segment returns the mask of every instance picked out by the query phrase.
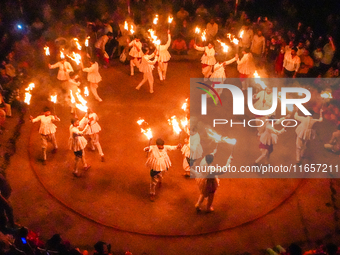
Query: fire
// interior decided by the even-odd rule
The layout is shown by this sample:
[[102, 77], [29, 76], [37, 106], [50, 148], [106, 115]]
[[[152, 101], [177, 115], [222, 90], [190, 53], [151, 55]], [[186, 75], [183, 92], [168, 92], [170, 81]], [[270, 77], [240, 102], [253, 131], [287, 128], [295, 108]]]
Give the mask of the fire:
[[124, 29], [127, 30], [128, 30], [128, 24], [126, 20], [124, 23]]
[[60, 53], [60, 58], [63, 59], [65, 58], [65, 56], [63, 52], [61, 50]]
[[130, 30], [131, 34], [134, 34], [135, 31], [133, 29], [133, 25], [131, 25], [131, 29]]
[[176, 118], [176, 116], [172, 116], [170, 120], [169, 118], [168, 121], [169, 125], [172, 125], [174, 132], [178, 134], [182, 131]]
[[25, 96], [24, 101], [27, 105], [30, 105], [31, 96], [30, 92], [25, 92]]
[[181, 108], [182, 109], [185, 111], [186, 111], [188, 98], [185, 100], [185, 104], [184, 102]]
[[228, 37], [231, 41], [231, 33], [228, 33], [227, 35], [227, 39]]
[[200, 28], [196, 27], [195, 29], [195, 33], [198, 34], [201, 32]]
[[204, 30], [201, 37], [202, 39], [202, 41], [206, 41], [206, 30]]
[[74, 40], [76, 45], [77, 45], [78, 50], [81, 50], [82, 48], [80, 44], [79, 45], [79, 40], [77, 38], [73, 38], [73, 40]]
[[223, 141], [229, 144], [235, 145], [237, 140], [235, 139], [236, 138], [232, 139], [228, 137], [226, 137], [222, 138]]
[[241, 30], [239, 36], [241, 39], [243, 37], [244, 31], [245, 30]]
[[81, 92], [79, 88], [78, 91], [76, 93], [77, 98], [82, 105], [86, 106], [87, 102], [81, 95], [80, 92]]
[[52, 96], [51, 94], [51, 100], [50, 98], [51, 102], [56, 103], [57, 101], [57, 95]]
[[184, 130], [185, 128], [188, 124], [188, 120], [186, 116], [182, 121], [181, 119], [181, 125], [183, 128]]
[[223, 48], [223, 52], [228, 52], [229, 48], [229, 46], [228, 46], [224, 43], [219, 40], [217, 40], [221, 45]]
[[321, 98], [328, 99], [332, 99], [333, 97], [332, 98], [332, 93], [329, 91], [324, 91], [320, 94]]
[[231, 41], [236, 45], [238, 45], [239, 41], [237, 38], [235, 38]]
[[72, 60], [76, 62], [76, 63], [78, 66], [81, 62], [81, 55], [77, 53], [73, 52], [72, 51], [72, 56], [67, 55], [68, 57], [72, 59]]
[[255, 71], [253, 75], [257, 84], [258, 84], [263, 88], [261, 89], [265, 89], [267, 87], [264, 82], [260, 79], [261, 77], [259, 76], [257, 71]]
[[140, 118], [139, 118], [137, 122], [138, 125], [140, 125], [145, 122], [145, 120]]
[[[149, 29], [148, 31], [150, 34], [151, 40], [152, 38], [152, 43], [159, 45], [160, 44], [160, 40], [158, 40], [157, 36], [155, 35], [155, 31], [153, 29]], [[158, 42], [159, 41], [159, 44], [157, 44]]]
[[87, 97], [89, 96], [89, 92], [88, 87], [85, 87], [84, 90], [84, 96]]
[[85, 41], [85, 46], [88, 47], [89, 46], [89, 42], [90, 36], [88, 36]]
[[75, 99], [73, 95], [72, 90], [70, 90], [71, 103], [75, 104], [73, 103], [75, 103]]
[[170, 17], [169, 15], [168, 19], [168, 23], [171, 24], [173, 20], [173, 17]]
[[141, 130], [141, 131], [150, 141], [153, 137], [152, 133], [151, 128], [149, 128], [146, 130], [145, 131], [142, 127]]
[[159, 39], [154, 42], [154, 43], [159, 46], [160, 44], [160, 40]]
[[222, 138], [223, 137], [211, 129], [210, 128], [205, 130], [207, 130], [207, 135], [211, 138], [217, 143], [217, 142], [221, 142]]
[[49, 47], [45, 46], [44, 48], [46, 57], [47, 56], [50, 56], [50, 52]]
[[158, 15], [156, 15], [156, 16], [153, 20], [153, 24], [157, 25], [158, 21]]
[[30, 83], [26, 89], [25, 90], [25, 91], [29, 91], [27, 92], [34, 90], [32, 89], [36, 86], [35, 85], [34, 83]]

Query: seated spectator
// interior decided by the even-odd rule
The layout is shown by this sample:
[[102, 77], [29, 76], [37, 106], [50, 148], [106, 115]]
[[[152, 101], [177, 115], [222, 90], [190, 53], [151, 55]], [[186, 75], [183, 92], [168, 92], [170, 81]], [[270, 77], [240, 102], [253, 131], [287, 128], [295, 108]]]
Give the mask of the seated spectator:
[[105, 242], [100, 241], [98, 242], [94, 245], [94, 249], [95, 249], [94, 255], [106, 255], [111, 254], [111, 246], [110, 244], [106, 244]]
[[179, 20], [183, 20], [189, 17], [189, 14], [182, 6], [179, 11], [178, 11], [176, 15]]
[[337, 127], [337, 130], [334, 132], [333, 133], [331, 138], [328, 144], [324, 144], [324, 148], [328, 150], [333, 152], [334, 153], [339, 154], [340, 152], [340, 123]]
[[47, 241], [45, 246], [46, 250], [58, 252], [61, 254], [68, 254], [68, 250], [67, 247], [63, 241], [60, 235], [61, 234], [55, 234]]
[[179, 35], [173, 42], [171, 47], [173, 55], [174, 54], [179, 55], [183, 55], [187, 54], [187, 47], [186, 43], [181, 35]]

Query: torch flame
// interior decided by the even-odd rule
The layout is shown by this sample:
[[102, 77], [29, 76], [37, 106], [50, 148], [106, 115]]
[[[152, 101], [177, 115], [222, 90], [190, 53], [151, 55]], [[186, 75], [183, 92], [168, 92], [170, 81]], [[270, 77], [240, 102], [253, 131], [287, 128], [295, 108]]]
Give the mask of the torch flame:
[[244, 31], [245, 30], [241, 30], [239, 36], [241, 39], [243, 37]]
[[228, 52], [229, 46], [228, 46], [224, 43], [219, 40], [217, 40], [221, 45], [223, 48], [223, 52]]
[[73, 38], [73, 40], [74, 40], [76, 45], [77, 45], [78, 50], [81, 50], [82, 48], [80, 44], [79, 45], [79, 40], [77, 38]]
[[223, 141], [229, 144], [235, 145], [237, 140], [235, 139], [236, 138], [232, 139], [228, 137], [226, 137], [222, 138]]
[[211, 129], [210, 128], [205, 130], [207, 130], [207, 135], [215, 141], [216, 143], [221, 142], [222, 138], [223, 137]]
[[141, 130], [141, 131], [149, 140], [153, 138], [151, 128], [149, 128], [146, 130], [145, 131], [142, 127]]
[[60, 53], [60, 58], [63, 59], [65, 58], [65, 56], [63, 52], [61, 50]]
[[171, 24], [173, 20], [173, 17], [170, 17], [169, 15], [168, 19], [168, 23], [170, 23]]
[[26, 89], [25, 90], [25, 91], [29, 91], [28, 92], [32, 90], [34, 90], [32, 89], [36, 86], [35, 85], [34, 83], [30, 83]]
[[87, 97], [89, 96], [89, 92], [88, 87], [85, 87], [84, 90], [84, 96]]
[[124, 23], [124, 29], [127, 30], [128, 30], [128, 24], [126, 20]]
[[206, 30], [204, 30], [201, 37], [202, 41], [206, 41]]
[[47, 46], [44, 47], [45, 53], [46, 56], [50, 56], [50, 54], [49, 47]]
[[181, 108], [182, 109], [185, 111], [186, 111], [188, 98], [186, 98], [185, 103], [184, 102]]
[[27, 105], [30, 105], [31, 96], [30, 92], [25, 92], [25, 96], [24, 101]]
[[322, 97], [320, 98], [328, 99], [332, 99], [333, 97], [332, 98], [332, 93], [329, 91], [323, 91], [320, 96]]
[[51, 94], [51, 100], [50, 98], [51, 102], [56, 103], [57, 101], [57, 95], [52, 96]]
[[198, 34], [202, 31], [199, 30], [201, 29], [197, 27], [195, 29], [195, 33]]
[[76, 62], [76, 63], [78, 66], [81, 62], [81, 55], [77, 53], [73, 52], [72, 51], [72, 56], [67, 55], [68, 57], [72, 59], [72, 60]]
[[184, 130], [185, 128], [188, 124], [188, 120], [186, 116], [182, 121], [181, 119], [181, 125], [183, 128]]
[[135, 31], [133, 29], [133, 25], [131, 25], [131, 29], [130, 30], [131, 34], [134, 34]]
[[85, 41], [85, 46], [88, 47], [89, 46], [89, 42], [90, 36], [88, 36]]
[[227, 38], [231, 39], [231, 33], [228, 33], [227, 36]]
[[179, 124], [176, 118], [176, 116], [172, 116], [170, 120], [169, 118], [168, 121], [169, 125], [172, 125], [173, 129], [176, 134], [179, 134], [181, 131], [181, 127], [180, 129]]
[[267, 87], [264, 82], [260, 79], [261, 77], [259, 76], [257, 71], [255, 71], [254, 74], [253, 73], [256, 83], [258, 84], [263, 88], [261, 89], [265, 89]]
[[71, 103], [75, 103], [75, 99], [73, 95], [72, 90], [70, 90]]
[[145, 122], [145, 120], [140, 118], [139, 118], [137, 122], [138, 124], [139, 125], [140, 125]]
[[157, 25], [158, 21], [158, 15], [156, 15], [156, 16], [153, 20], [153, 24]]
[[238, 45], [239, 41], [237, 38], [235, 38], [231, 41], [236, 45]]

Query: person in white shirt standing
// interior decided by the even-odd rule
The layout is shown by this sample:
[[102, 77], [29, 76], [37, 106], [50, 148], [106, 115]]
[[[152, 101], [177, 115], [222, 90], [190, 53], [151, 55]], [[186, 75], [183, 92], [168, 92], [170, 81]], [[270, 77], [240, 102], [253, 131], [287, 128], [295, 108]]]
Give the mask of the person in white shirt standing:
[[166, 75], [168, 66], [168, 63], [171, 57], [170, 53], [169, 53], [168, 49], [171, 43], [171, 39], [170, 30], [168, 30], [168, 39], [166, 44], [164, 45], [160, 45], [159, 48], [158, 67], [158, 69], [159, 77], [161, 81], [166, 79]]
[[[148, 56], [149, 50], [148, 48], [145, 54], [142, 58], [141, 65], [140, 63], [139, 69], [144, 75], [143, 74], [143, 79], [136, 88], [138, 91], [142, 85], [147, 81], [149, 82], [150, 92], [150, 93], [154, 93], [153, 86], [154, 80], [152, 72], [154, 68], [154, 65], [157, 61], [157, 55], [155, 58], [155, 54], [156, 50], [153, 54], [149, 55]], [[151, 61], [152, 58], [154, 58], [155, 59]]]
[[313, 119], [313, 117], [314, 111], [310, 110], [309, 110], [312, 115], [311, 115], [304, 117], [298, 115], [298, 112], [295, 112], [294, 118], [299, 121], [301, 122], [296, 129], [297, 138], [296, 141], [296, 162], [297, 164], [301, 164], [301, 157], [303, 157], [305, 152], [308, 141], [314, 139], [315, 135], [315, 130], [312, 129], [313, 125], [317, 122], [322, 122], [323, 120], [322, 114], [323, 110], [321, 108], [320, 113], [320, 118], [318, 119]]
[[286, 77], [289, 78], [295, 78], [298, 71], [300, 67], [300, 63], [301, 63], [300, 57], [297, 56], [297, 48], [295, 47], [293, 47], [290, 52], [288, 50], [286, 53], [284, 57], [283, 67], [284, 67], [283, 71]]
[[102, 36], [96, 41], [95, 46], [96, 55], [99, 61], [103, 61], [104, 67], [105, 68], [107, 68], [109, 65], [109, 57], [106, 51], [105, 47], [108, 42], [113, 39], [113, 33], [109, 32], [107, 34]]
[[207, 22], [206, 31], [206, 32], [208, 40], [214, 40], [216, 36], [216, 35], [218, 32], [218, 24], [216, 23], [215, 22], [213, 18], [212, 18], [208, 24]]
[[207, 80], [210, 76], [212, 73], [212, 69], [213, 67], [216, 63], [215, 54], [215, 50], [213, 45], [210, 41], [208, 44], [209, 45], [204, 47], [200, 47], [195, 44], [194, 47], [194, 48], [199, 51], [203, 51], [204, 53], [201, 59], [202, 67], [202, 73], [204, 76], [205, 80]]
[[104, 162], [104, 154], [102, 150], [101, 146], [99, 142], [99, 133], [101, 130], [101, 128], [98, 122], [99, 119], [97, 114], [93, 112], [93, 110], [89, 108], [88, 107], [88, 111], [80, 122], [80, 126], [82, 127], [86, 127], [87, 123], [90, 126], [84, 134], [90, 138], [90, 142], [91, 148], [94, 151], [96, 147], [101, 157], [101, 161]]
[[99, 72], [99, 67], [98, 63], [92, 60], [89, 60], [91, 66], [89, 68], [85, 68], [84, 67], [83, 72], [88, 72], [88, 74], [87, 79], [90, 84], [90, 89], [92, 93], [96, 100], [97, 100], [100, 102], [102, 102], [102, 100], [99, 96], [97, 92], [98, 84], [102, 79], [102, 78]]
[[250, 47], [251, 53], [252, 53], [257, 65], [261, 64], [260, 63], [261, 58], [263, 55], [265, 51], [265, 45], [266, 43], [265, 38], [262, 34], [262, 31], [258, 29], [257, 34], [255, 34], [252, 41], [251, 48]]
[[44, 114], [34, 118], [31, 115], [30, 118], [31, 122], [34, 123], [39, 121], [41, 122], [39, 130], [40, 136], [41, 134], [42, 146], [43, 160], [43, 164], [45, 164], [47, 157], [46, 153], [48, 144], [49, 141], [54, 147], [52, 153], [56, 152], [58, 148], [57, 143], [55, 136], [56, 130], [56, 126], [52, 123], [55, 121], [60, 121], [60, 119], [56, 116], [51, 115], [50, 109], [46, 106], [43, 111], [44, 111]]
[[70, 133], [69, 144], [70, 149], [74, 152], [75, 158], [75, 163], [74, 167], [73, 174], [76, 177], [80, 177], [82, 173], [79, 173], [78, 168], [79, 161], [82, 161], [84, 170], [88, 170], [90, 167], [86, 162], [85, 156], [85, 152], [84, 150], [87, 144], [87, 140], [82, 135], [88, 131], [86, 130], [90, 127], [88, 123], [85, 128], [81, 131], [79, 129], [79, 120], [77, 119], [72, 119], [71, 121], [71, 125], [69, 129]]
[[164, 172], [171, 166], [171, 162], [167, 152], [181, 148], [180, 144], [176, 146], [164, 145], [164, 141], [159, 138], [156, 141], [156, 145], [152, 145], [148, 147], [144, 148], [144, 151], [148, 152], [148, 157], [146, 165], [150, 170], [151, 181], [150, 186], [150, 200], [153, 202], [155, 198], [155, 189], [158, 183], [160, 187], [163, 179]]
[[134, 74], [134, 67], [135, 65], [138, 69], [139, 68], [143, 54], [142, 47], [142, 43], [141, 43], [139, 38], [136, 38], [132, 41], [128, 43], [129, 47], [132, 47], [129, 53], [130, 58], [130, 62], [131, 76], [135, 75]]
[[65, 57], [64, 59], [62, 59], [58, 62], [54, 64], [53, 65], [49, 64], [49, 68], [52, 69], [59, 68], [57, 78], [61, 83], [61, 87], [65, 90], [67, 86], [64, 84], [70, 79], [69, 74], [69, 73], [74, 71], [70, 63], [66, 61]]
[[247, 24], [243, 26], [240, 32], [243, 35], [240, 35], [240, 45], [241, 47], [249, 49], [251, 46], [253, 39], [254, 34], [252, 29], [250, 28], [250, 24], [247, 23]]

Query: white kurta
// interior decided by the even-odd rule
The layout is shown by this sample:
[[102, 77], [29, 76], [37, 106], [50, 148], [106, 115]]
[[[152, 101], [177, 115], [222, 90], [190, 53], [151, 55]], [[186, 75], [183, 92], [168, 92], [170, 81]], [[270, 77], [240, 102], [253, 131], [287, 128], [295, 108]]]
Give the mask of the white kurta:
[[86, 146], [87, 144], [87, 140], [82, 136], [85, 131], [86, 133], [86, 128], [87, 130], [88, 126], [82, 131], [79, 130], [78, 127], [71, 125], [69, 129], [70, 133], [69, 144], [69, 148], [74, 151], [74, 152], [83, 150]]
[[153, 61], [149, 60], [154, 57], [154, 53], [150, 55], [143, 55], [141, 63], [139, 67], [140, 72], [145, 73], [150, 72], [154, 69], [154, 65], [157, 61], [157, 59], [156, 57]]
[[91, 83], [99, 83], [102, 79], [102, 78], [99, 72], [99, 67], [97, 62], [96, 62], [93, 64], [88, 68], [84, 68], [83, 70], [84, 72], [88, 72], [87, 80]]
[[200, 143], [200, 136], [197, 132], [196, 134], [190, 136], [190, 141], [189, 139], [190, 147], [190, 158], [194, 160], [202, 157], [203, 151], [202, 147]]
[[[236, 61], [238, 59], [234, 58], [233, 59], [220, 63], [216, 63], [214, 66], [214, 72], [211, 74], [210, 79], [212, 81], [218, 82], [222, 82], [224, 81], [226, 77], [225, 72], [224, 65], [228, 65]], [[222, 89], [215, 89], [218, 90], [224, 90]]]
[[142, 43], [140, 41], [138, 42], [135, 40], [134, 40], [129, 43], [130, 48], [131, 47], [132, 47], [129, 53], [130, 56], [133, 57], [141, 58], [143, 55], [142, 47]]
[[204, 51], [204, 53], [201, 59], [201, 63], [203, 64], [210, 65], [215, 65], [216, 61], [215, 56], [215, 51], [213, 47], [210, 50], [208, 46], [202, 47], [200, 47], [196, 45], [195, 49], [199, 51]]
[[253, 57], [251, 53], [245, 53], [241, 60], [237, 60], [237, 65], [238, 63], [237, 69], [241, 74], [252, 75], [255, 71], [256, 69]]
[[[99, 133], [101, 130], [101, 128], [99, 124], [98, 123], [99, 118], [98, 117], [96, 113], [90, 113], [88, 117], [83, 117], [79, 124], [81, 128], [82, 127], [85, 127], [90, 121], [90, 126], [89, 127], [84, 134], [85, 135], [91, 135], [97, 133]], [[90, 118], [91, 119], [91, 123], [90, 120]]]
[[309, 140], [314, 139], [314, 136], [315, 134], [312, 128], [315, 123], [323, 121], [323, 117], [322, 119], [321, 115], [319, 119], [314, 119], [310, 116], [304, 117], [300, 116], [299, 117], [297, 113], [295, 113], [294, 118], [299, 121], [301, 122], [296, 129], [296, 133], [298, 138], [305, 140]]
[[176, 150], [177, 146], [164, 145], [164, 149], [160, 150], [158, 149], [157, 145], [153, 145], [149, 147], [146, 148], [149, 148], [149, 156], [146, 163], [146, 166], [156, 171], [164, 171], [168, 169], [171, 165], [171, 162], [169, 157], [167, 153], [169, 151]]
[[74, 71], [70, 63], [66, 61], [64, 63], [60, 62], [58, 62], [55, 64], [51, 65], [50, 69], [54, 69], [58, 67], [59, 68], [58, 72], [57, 79], [63, 81], [69, 80], [69, 73]]
[[274, 129], [276, 128], [272, 127], [272, 123], [270, 122], [268, 122], [264, 124], [265, 126], [265, 131], [261, 134], [260, 138], [260, 142], [265, 145], [268, 145], [277, 144], [278, 139], [278, 135], [283, 133], [284, 131], [284, 129], [280, 130], [281, 131]]
[[41, 122], [40, 126], [39, 131], [40, 134], [47, 135], [52, 134], [56, 132], [56, 125], [54, 125], [52, 121], [56, 120], [55, 119], [55, 117], [51, 115], [47, 116], [43, 115], [40, 115], [32, 120], [33, 123], [40, 121]]
[[171, 43], [171, 36], [172, 35], [168, 34], [168, 40], [166, 44], [164, 45], [160, 45], [159, 48], [159, 56], [158, 61], [161, 62], [166, 62], [170, 60], [171, 56], [168, 50], [169, 47]]

